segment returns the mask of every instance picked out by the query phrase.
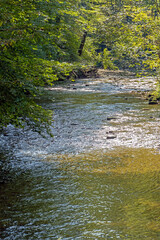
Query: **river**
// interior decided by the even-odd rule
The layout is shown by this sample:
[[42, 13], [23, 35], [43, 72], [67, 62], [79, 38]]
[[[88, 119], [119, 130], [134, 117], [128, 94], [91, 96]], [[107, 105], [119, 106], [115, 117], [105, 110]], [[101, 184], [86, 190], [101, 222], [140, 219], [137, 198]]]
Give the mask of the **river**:
[[82, 240], [91, 239], [96, 240], [111, 239], [156, 240], [160, 239], [160, 127], [159, 123], [160, 117], [160, 105], [148, 105], [143, 94], [155, 87], [155, 78], [149, 77], [138, 79], [128, 73], [107, 71], [102, 71], [99, 78], [80, 79], [73, 82], [61, 82], [45, 90], [46, 94], [40, 101], [43, 106], [54, 111], [53, 117], [54, 121], [52, 131], [54, 138], [48, 136], [44, 138], [28, 129], [16, 129], [10, 125], [0, 137], [0, 239], [11, 240], [34, 240], [38, 239], [73, 240]]

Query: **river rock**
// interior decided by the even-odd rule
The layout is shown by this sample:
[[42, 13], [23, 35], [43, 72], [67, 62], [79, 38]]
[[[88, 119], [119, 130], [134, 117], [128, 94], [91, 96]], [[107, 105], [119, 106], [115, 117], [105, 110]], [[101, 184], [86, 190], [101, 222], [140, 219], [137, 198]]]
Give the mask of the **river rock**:
[[109, 121], [112, 120], [116, 120], [116, 117], [107, 117], [108, 122]]
[[157, 98], [156, 100], [150, 99], [149, 100], [149, 104], [151, 105], [158, 104]]
[[107, 131], [106, 134], [113, 134], [115, 132], [111, 131]]
[[117, 137], [114, 135], [112, 136], [107, 136], [107, 139], [115, 139]]
[[149, 99], [148, 98], [149, 102], [150, 105], [157, 104], [158, 104], [158, 100], [157, 99], [154, 95], [150, 94], [148, 95]]

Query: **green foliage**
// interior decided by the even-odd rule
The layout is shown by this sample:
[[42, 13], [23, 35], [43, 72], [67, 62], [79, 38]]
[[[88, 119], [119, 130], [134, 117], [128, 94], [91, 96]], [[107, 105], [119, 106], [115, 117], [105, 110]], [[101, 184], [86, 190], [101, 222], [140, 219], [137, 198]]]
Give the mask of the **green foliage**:
[[[159, 51], [158, 34], [159, 30], [159, 18], [152, 15], [153, 9], [158, 9], [157, 1], [154, 1], [153, 5], [148, 1], [127, 1], [107, 1], [108, 4], [105, 4], [105, 1], [101, 1], [101, 15], [100, 20], [96, 29], [95, 38], [94, 44], [97, 45], [98, 52], [101, 53], [102, 61], [107, 68], [107, 61], [110, 62], [110, 60], [117, 66], [120, 68], [125, 68], [134, 70], [139, 71], [152, 71], [158, 69], [160, 64], [158, 55]], [[104, 49], [108, 49], [108, 57], [103, 53]]]
[[35, 99], [40, 94], [39, 87], [49, 84], [60, 78], [68, 76], [71, 69], [70, 63], [64, 63], [64, 61], [72, 61], [78, 58], [77, 52], [79, 45], [79, 36], [77, 26], [77, 13], [78, 1], [75, 2], [71, 0], [63, 2], [58, 0], [53, 1], [47, 0], [40, 0], [36, 1], [26, 0], [7, 0], [9, 1], [2, 0], [0, 4], [0, 127], [6, 126], [10, 123], [18, 127], [19, 126], [23, 127], [26, 123], [37, 131], [39, 132], [45, 128], [49, 131], [49, 126], [52, 121], [52, 114], [49, 110], [45, 110], [36, 103]]
[[118, 69], [113, 63], [113, 62], [110, 56], [110, 53], [107, 49], [106, 47], [103, 52], [103, 65], [104, 69], [108, 69], [113, 70]]

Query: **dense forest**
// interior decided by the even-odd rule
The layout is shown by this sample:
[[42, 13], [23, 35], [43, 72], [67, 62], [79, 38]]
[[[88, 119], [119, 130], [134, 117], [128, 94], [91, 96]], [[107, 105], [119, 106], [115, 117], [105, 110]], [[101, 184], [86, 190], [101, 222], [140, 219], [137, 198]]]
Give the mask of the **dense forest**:
[[36, 102], [36, 98], [43, 93], [41, 90], [44, 86], [54, 84], [54, 81], [61, 80], [68, 78], [72, 80], [78, 76], [78, 72], [92, 67], [110, 69], [114, 70], [119, 69], [125, 69], [136, 72], [137, 76], [150, 73], [156, 75], [158, 80], [160, 61], [160, 38], [159, 34], [160, 26], [160, 4], [158, 0], [143, 0], [139, 1], [135, 0], [68, 0], [64, 1], [60, 0], [1, 0], [0, 5], [0, 128], [12, 124], [17, 127], [30, 126], [36, 131], [40, 132], [45, 129], [49, 133], [49, 127], [52, 122], [52, 112], [44, 109]]

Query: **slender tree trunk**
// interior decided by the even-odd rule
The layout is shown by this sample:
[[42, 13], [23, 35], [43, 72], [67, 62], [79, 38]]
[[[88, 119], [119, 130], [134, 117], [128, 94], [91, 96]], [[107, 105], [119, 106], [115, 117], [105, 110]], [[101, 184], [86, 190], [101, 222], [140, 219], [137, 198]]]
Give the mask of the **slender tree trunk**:
[[80, 46], [78, 52], [79, 56], [81, 56], [83, 51], [84, 46], [87, 34], [87, 31], [85, 31], [82, 38]]

